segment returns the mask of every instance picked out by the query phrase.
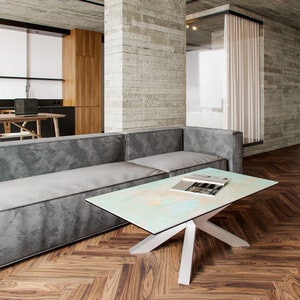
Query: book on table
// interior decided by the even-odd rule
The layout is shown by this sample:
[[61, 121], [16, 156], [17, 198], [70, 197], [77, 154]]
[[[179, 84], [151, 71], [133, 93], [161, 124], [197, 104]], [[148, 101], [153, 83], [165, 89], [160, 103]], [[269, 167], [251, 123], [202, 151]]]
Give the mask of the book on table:
[[193, 174], [195, 175], [186, 176], [182, 178], [180, 182], [179, 182], [174, 186], [170, 189], [172, 190], [184, 192], [200, 194], [210, 196], [215, 196], [230, 180], [229, 178], [212, 176], [197, 174]]

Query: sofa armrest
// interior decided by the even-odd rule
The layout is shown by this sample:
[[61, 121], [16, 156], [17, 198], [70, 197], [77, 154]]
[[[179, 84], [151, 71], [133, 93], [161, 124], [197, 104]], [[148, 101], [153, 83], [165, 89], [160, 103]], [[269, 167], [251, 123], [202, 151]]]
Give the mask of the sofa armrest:
[[198, 127], [184, 127], [183, 130], [184, 150], [187, 151], [201, 152], [215, 155], [220, 156], [228, 160], [228, 170], [233, 172], [242, 173], [243, 171], [243, 133], [238, 131], [221, 129], [217, 129]]

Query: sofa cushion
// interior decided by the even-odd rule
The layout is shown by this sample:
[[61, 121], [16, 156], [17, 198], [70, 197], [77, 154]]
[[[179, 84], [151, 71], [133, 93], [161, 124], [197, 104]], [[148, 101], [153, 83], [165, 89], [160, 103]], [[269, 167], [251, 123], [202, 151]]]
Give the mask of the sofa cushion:
[[192, 151], [196, 152], [213, 154], [227, 159], [228, 163], [228, 170], [234, 172], [243, 173], [243, 133], [238, 131], [222, 129], [213, 128], [197, 127], [185, 127], [183, 132], [184, 142], [184, 151]]
[[18, 141], [1, 142], [0, 153], [0, 181], [4, 181], [50, 173], [91, 166], [96, 165], [125, 161], [125, 139], [123, 134], [99, 134], [92, 134], [60, 137], [56, 138], [48, 138], [28, 140], [22, 142]]
[[167, 177], [167, 174], [159, 170], [154, 169], [125, 162], [118, 162], [109, 164], [99, 165], [47, 174], [17, 179], [3, 182], [0, 182], [1, 197], [0, 202], [0, 211], [17, 207], [28, 205], [39, 202], [65, 197], [71, 195], [76, 195], [84, 192], [86, 193], [91, 191], [104, 189], [106, 193], [110, 191], [108, 187], [120, 185], [124, 188], [124, 182], [129, 186], [141, 179], [146, 182]]
[[179, 151], [183, 150], [183, 138], [182, 140], [183, 133], [182, 128], [157, 128], [155, 129], [144, 129], [128, 131], [125, 132], [126, 136], [126, 155], [125, 160], [131, 160], [143, 157], [165, 153], [170, 152]]
[[170, 173], [170, 176], [180, 175], [181, 174], [205, 168], [210, 167], [227, 170], [227, 160], [221, 157], [209, 154], [195, 152], [183, 151], [178, 151], [156, 155], [130, 160], [129, 162], [139, 165], [145, 166], [161, 170], [165, 172]]

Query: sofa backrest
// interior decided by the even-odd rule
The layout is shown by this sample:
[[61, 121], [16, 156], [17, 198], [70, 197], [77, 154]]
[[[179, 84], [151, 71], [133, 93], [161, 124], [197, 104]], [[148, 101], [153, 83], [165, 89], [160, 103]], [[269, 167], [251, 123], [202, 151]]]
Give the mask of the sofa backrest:
[[144, 129], [124, 132], [126, 139], [126, 152], [125, 159], [128, 160], [136, 159], [142, 157], [183, 150], [183, 133], [182, 128], [160, 128], [156, 129]]
[[0, 181], [3, 181], [43, 174], [100, 164], [124, 161], [125, 157], [125, 138], [123, 134], [114, 133], [110, 134], [102, 134], [97, 134], [79, 135], [54, 138], [48, 138], [31, 140], [3, 142], [0, 143]]

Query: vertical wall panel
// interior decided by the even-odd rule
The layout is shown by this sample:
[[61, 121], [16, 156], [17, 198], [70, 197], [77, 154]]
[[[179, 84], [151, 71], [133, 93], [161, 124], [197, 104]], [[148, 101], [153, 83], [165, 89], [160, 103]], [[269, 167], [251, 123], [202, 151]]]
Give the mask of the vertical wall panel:
[[75, 29], [71, 31], [71, 35], [64, 38], [64, 63], [63, 67], [64, 73], [64, 101], [65, 105], [71, 105], [76, 107], [75, 126], [75, 130], [76, 134], [96, 133], [102, 131], [101, 124], [102, 109], [101, 100], [101, 90], [102, 86], [101, 79], [101, 33]]
[[185, 1], [170, 0], [160, 1], [106, 0], [105, 5], [105, 131], [115, 131], [136, 128], [185, 125]]

